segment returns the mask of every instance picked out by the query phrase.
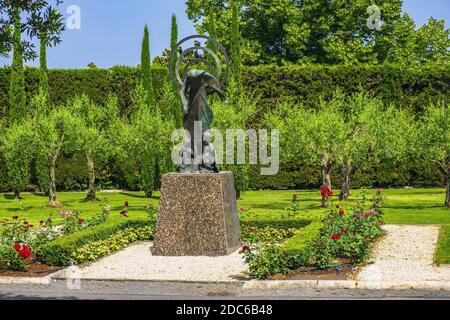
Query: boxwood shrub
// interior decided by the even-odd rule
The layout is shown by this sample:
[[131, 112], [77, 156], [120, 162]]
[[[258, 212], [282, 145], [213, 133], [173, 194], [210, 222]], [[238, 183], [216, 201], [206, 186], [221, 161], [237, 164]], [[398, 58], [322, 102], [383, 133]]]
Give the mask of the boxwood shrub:
[[100, 225], [54, 240], [36, 248], [36, 254], [39, 261], [51, 266], [69, 266], [73, 261], [71, 254], [81, 247], [91, 242], [108, 239], [108, 238], [120, 231], [129, 228], [138, 228], [150, 225], [152, 223], [147, 220], [129, 220], [120, 223], [110, 222]]

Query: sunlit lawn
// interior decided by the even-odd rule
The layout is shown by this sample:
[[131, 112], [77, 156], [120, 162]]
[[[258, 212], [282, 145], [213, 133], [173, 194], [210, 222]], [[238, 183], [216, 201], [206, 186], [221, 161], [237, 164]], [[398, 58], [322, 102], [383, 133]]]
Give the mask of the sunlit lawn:
[[[436, 261], [440, 263], [450, 263], [450, 211], [443, 207], [445, 189], [432, 188], [428, 189], [395, 189], [382, 191], [386, 195], [385, 216], [386, 224], [425, 224], [446, 225], [441, 229], [440, 244]], [[302, 212], [298, 219], [315, 219], [325, 212], [320, 206], [320, 195], [318, 191], [250, 191], [243, 194], [237, 206], [249, 209], [256, 220], [282, 220], [284, 210], [289, 204], [293, 193], [297, 193], [301, 204]], [[0, 195], [0, 220], [10, 219], [15, 215], [19, 215], [21, 219], [28, 219], [31, 224], [38, 225], [40, 220], [52, 216], [54, 220], [59, 220], [58, 214], [61, 209], [52, 209], [45, 206], [47, 198], [40, 195], [24, 194], [21, 202], [15, 200], [9, 195]], [[151, 199], [147, 199], [143, 193], [128, 193], [99, 193], [97, 198], [102, 199], [107, 196], [111, 209], [111, 219], [116, 220], [125, 219], [118, 214], [123, 208], [125, 200], [129, 202], [129, 218], [143, 218], [147, 216], [146, 209], [149, 203], [158, 204], [158, 194]], [[103, 202], [92, 203], [84, 201], [84, 193], [58, 193], [58, 198], [63, 204], [63, 208], [69, 210], [78, 210], [83, 218], [87, 218], [102, 210]], [[348, 209], [362, 201], [365, 193], [369, 199], [375, 191], [354, 190], [350, 201], [340, 203], [341, 207]]]

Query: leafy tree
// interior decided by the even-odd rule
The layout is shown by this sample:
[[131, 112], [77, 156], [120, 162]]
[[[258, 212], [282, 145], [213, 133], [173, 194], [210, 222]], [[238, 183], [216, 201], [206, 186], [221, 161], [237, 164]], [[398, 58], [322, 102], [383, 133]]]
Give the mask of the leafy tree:
[[432, 106], [428, 108], [420, 126], [420, 148], [422, 156], [435, 165], [438, 170], [443, 176], [446, 182], [447, 190], [446, 188], [445, 206], [450, 209], [450, 106], [441, 105], [439, 106]]
[[[259, 98], [255, 93], [241, 91], [236, 83], [232, 82], [229, 86], [227, 92], [227, 98], [224, 102], [217, 98], [211, 98], [211, 107], [214, 113], [214, 120], [212, 124], [213, 128], [218, 130], [222, 133], [225, 143], [227, 129], [246, 130], [250, 129], [249, 124], [251, 119], [256, 115]], [[248, 190], [249, 176], [249, 165], [247, 160], [245, 164], [229, 164], [225, 163], [219, 166], [221, 171], [232, 171], [234, 175], [237, 195], [239, 198], [242, 191]], [[224, 148], [224, 163], [227, 155], [225, 145]], [[248, 143], [246, 143], [247, 151], [248, 149]]]
[[413, 145], [411, 138], [414, 129], [412, 125], [414, 121], [407, 111], [391, 107], [386, 108], [381, 101], [370, 97], [365, 93], [360, 92], [347, 99], [335, 97], [338, 102], [337, 109], [341, 112], [346, 130], [346, 135], [339, 149], [337, 161], [341, 168], [342, 180], [340, 199], [346, 200], [350, 194], [351, 184], [351, 177], [355, 169], [362, 171], [378, 168], [378, 172], [386, 172], [390, 174], [408, 163]]
[[153, 91], [152, 76], [151, 67], [150, 44], [150, 40], [148, 26], [146, 25], [144, 29], [144, 35], [142, 43], [141, 60], [141, 64], [142, 80], [145, 91], [146, 89], [147, 103], [149, 107], [152, 103], [153, 97]]
[[79, 129], [82, 125], [80, 119], [72, 114], [68, 108], [48, 108], [47, 101], [45, 94], [40, 94], [34, 99], [35, 109], [35, 114], [32, 120], [34, 124], [33, 130], [35, 134], [35, 141], [38, 147], [40, 159], [46, 162], [48, 178], [48, 186], [49, 206], [56, 207], [60, 207], [61, 203], [57, 200], [56, 189], [56, 163], [63, 149], [69, 152], [75, 150], [79, 144], [78, 140], [80, 136]]
[[[0, 56], [8, 56], [13, 47], [15, 42], [14, 37], [14, 25], [17, 19], [15, 19], [16, 11], [17, 10], [24, 13], [25, 18], [21, 25], [21, 31], [29, 35], [30, 39], [20, 41], [20, 47], [25, 60], [34, 60], [37, 56], [36, 50], [32, 41], [34, 36], [37, 36], [42, 26], [37, 18], [44, 12], [48, 12], [52, 11], [54, 7], [49, 3], [52, 1], [44, 0], [0, 0]], [[50, 35], [47, 40], [52, 43], [58, 42], [60, 38], [60, 33]], [[64, 1], [60, 0], [56, 0], [56, 6], [58, 6]]]
[[[240, 0], [239, 4], [241, 9], [239, 14], [242, 37], [242, 59], [244, 64], [315, 62], [324, 64], [379, 63], [388, 62], [403, 57], [408, 60], [412, 57], [421, 64], [424, 56], [429, 58], [425, 61], [439, 61], [448, 55], [448, 33], [442, 22], [431, 19], [427, 25], [416, 31], [414, 24], [408, 15], [401, 16], [403, 0], [378, 0], [376, 4], [380, 9], [382, 24], [379, 30], [368, 27], [367, 22], [371, 15], [366, 10], [375, 3], [369, 0], [344, 1], [340, 0], [304, 0], [300, 1], [284, 0]], [[193, 20], [199, 32], [205, 32], [210, 22], [209, 12], [214, 11], [217, 17], [217, 39], [229, 49], [232, 47], [228, 28], [232, 23], [233, 16], [232, 9], [234, 0], [187, 0], [187, 16]], [[414, 43], [414, 50], [409, 50], [410, 42]], [[411, 57], [404, 53], [409, 52]]]
[[97, 164], [108, 159], [115, 151], [116, 147], [110, 141], [109, 136], [114, 133], [109, 131], [119, 116], [118, 102], [116, 98], [110, 97], [108, 101], [103, 105], [99, 105], [91, 102], [87, 96], [84, 95], [75, 99], [68, 108], [73, 112], [73, 115], [79, 118], [82, 124], [78, 129], [80, 133], [78, 141], [79, 143], [79, 149], [86, 157], [88, 173], [88, 180], [87, 201], [96, 201], [96, 186], [95, 188], [96, 173], [95, 169]]
[[132, 94], [133, 110], [129, 120], [120, 122], [114, 125], [112, 131], [116, 133], [113, 137], [116, 145], [121, 147], [118, 153], [118, 159], [124, 169], [124, 174], [130, 185], [144, 191], [147, 197], [151, 197], [153, 193], [157, 188], [160, 175], [173, 170], [173, 165], [171, 161], [171, 136], [175, 128], [172, 114], [161, 111], [170, 108], [176, 98], [172, 87], [168, 84], [164, 88], [158, 104], [154, 104], [148, 109], [146, 92], [143, 86], [139, 85]]
[[20, 9], [17, 5], [14, 8], [14, 41], [13, 58], [11, 72], [10, 88], [9, 95], [10, 99], [9, 118], [10, 122], [14, 123], [23, 120], [26, 115], [26, 106], [25, 83], [24, 77], [23, 54], [21, 42], [21, 34]]
[[30, 177], [30, 173], [29, 166], [33, 151], [33, 132], [29, 129], [33, 126], [29, 120], [25, 120], [24, 122], [12, 124], [9, 128], [6, 128], [1, 140], [1, 151], [4, 156], [5, 164], [6, 165], [5, 170], [6, 171], [10, 188], [14, 191], [16, 198], [20, 198], [20, 192], [25, 191], [28, 182]]
[[[298, 161], [302, 161], [306, 164], [320, 166], [322, 173], [322, 187], [332, 188], [331, 174], [338, 163], [338, 159], [342, 145], [347, 136], [347, 128], [340, 113], [332, 106], [328, 105], [322, 101], [318, 109], [314, 110], [307, 109], [301, 106], [293, 106], [287, 103], [278, 107], [277, 114], [267, 114], [264, 123], [270, 127], [280, 129], [280, 152], [281, 160], [285, 162]], [[323, 201], [322, 205], [325, 206], [327, 202]]]
[[231, 5], [232, 7], [232, 13], [231, 36], [230, 47], [231, 65], [231, 69], [233, 80], [240, 84], [241, 62], [241, 39], [240, 28], [239, 9], [237, 1], [233, 1]]

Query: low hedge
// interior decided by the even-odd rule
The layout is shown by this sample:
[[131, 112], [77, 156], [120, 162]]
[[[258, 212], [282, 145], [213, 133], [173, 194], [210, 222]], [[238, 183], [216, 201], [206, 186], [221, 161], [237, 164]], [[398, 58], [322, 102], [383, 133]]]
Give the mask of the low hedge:
[[110, 237], [114, 234], [122, 230], [129, 228], [138, 228], [150, 225], [152, 224], [147, 220], [139, 220], [129, 220], [120, 223], [110, 222], [62, 237], [36, 248], [36, 254], [39, 261], [51, 266], [69, 266], [73, 261], [71, 254], [84, 245], [94, 241], [104, 240]]

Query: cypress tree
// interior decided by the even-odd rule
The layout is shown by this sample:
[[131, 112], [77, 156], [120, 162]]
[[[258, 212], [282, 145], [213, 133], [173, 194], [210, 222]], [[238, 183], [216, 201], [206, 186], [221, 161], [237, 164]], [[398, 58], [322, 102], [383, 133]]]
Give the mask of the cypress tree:
[[[171, 31], [171, 42], [170, 40], [171, 48], [171, 52], [178, 49], [176, 46], [178, 42], [178, 30], [177, 19], [175, 14], [172, 14]], [[173, 58], [172, 65], [173, 66], [175, 66], [175, 64], [178, 58], [178, 53], [177, 51]]]
[[231, 5], [232, 15], [231, 30], [230, 53], [231, 67], [232, 77], [235, 82], [240, 83], [241, 73], [241, 37], [239, 23], [240, 25], [239, 12], [239, 7], [237, 1], [233, 0]]
[[[217, 34], [216, 18], [213, 10], [209, 10], [208, 21], [208, 35], [213, 38], [216, 38]], [[216, 53], [217, 49], [214, 43], [213, 43], [209, 41], [207, 43], [207, 48], [211, 50]], [[207, 60], [214, 66], [216, 62], [215, 61], [212, 57], [208, 55], [208, 59]]]
[[41, 31], [43, 32], [40, 32], [40, 92], [43, 93], [47, 96], [48, 96], [48, 80], [47, 59], [47, 34], [45, 31]]
[[21, 44], [21, 32], [20, 9], [16, 6], [14, 9], [14, 31], [13, 38], [14, 36], [13, 49], [13, 58], [11, 72], [10, 88], [9, 97], [10, 102], [9, 117], [9, 121], [14, 122], [21, 121], [26, 115], [26, 106], [25, 83], [24, 77], [23, 54]]
[[151, 67], [150, 44], [150, 39], [148, 27], [146, 24], [144, 31], [144, 35], [142, 43], [141, 60], [141, 67], [142, 79], [144, 88], [147, 93], [147, 103], [149, 107], [151, 106], [154, 98], [153, 91], [152, 76]]

